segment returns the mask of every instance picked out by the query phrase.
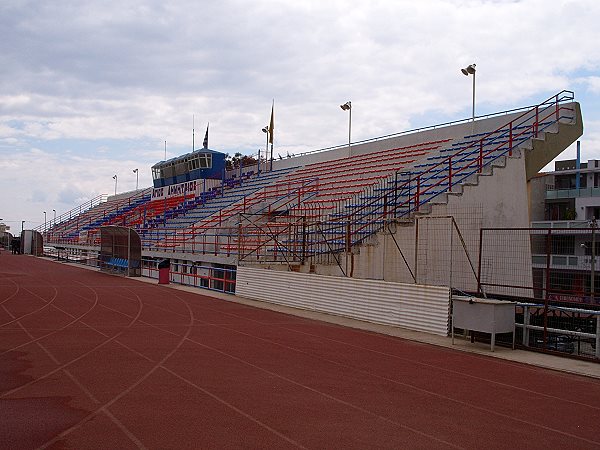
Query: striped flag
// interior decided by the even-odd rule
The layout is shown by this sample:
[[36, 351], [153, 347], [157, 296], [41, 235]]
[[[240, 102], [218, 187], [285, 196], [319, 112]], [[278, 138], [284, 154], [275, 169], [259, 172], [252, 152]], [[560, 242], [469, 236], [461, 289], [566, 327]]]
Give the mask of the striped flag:
[[207, 125], [206, 133], [205, 131], [205, 136], [203, 142], [203, 147], [204, 149], [208, 149], [208, 138], [209, 126], [209, 122]]

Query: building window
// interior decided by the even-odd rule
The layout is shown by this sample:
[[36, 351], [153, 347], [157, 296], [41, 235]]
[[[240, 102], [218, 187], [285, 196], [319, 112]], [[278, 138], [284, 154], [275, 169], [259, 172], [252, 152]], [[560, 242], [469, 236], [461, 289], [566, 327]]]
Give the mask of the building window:
[[575, 255], [575, 236], [569, 236], [559, 235], [557, 236], [553, 236], [551, 240], [551, 245], [552, 249], [551, 253], [554, 255]]

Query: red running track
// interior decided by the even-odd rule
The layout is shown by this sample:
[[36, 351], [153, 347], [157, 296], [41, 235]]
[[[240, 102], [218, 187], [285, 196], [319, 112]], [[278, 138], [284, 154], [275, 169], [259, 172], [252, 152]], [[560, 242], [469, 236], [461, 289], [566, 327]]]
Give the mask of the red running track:
[[41, 448], [319, 448], [429, 448], [600, 448], [600, 381], [296, 317], [187, 292], [92, 271], [34, 257], [0, 254], [0, 447], [14, 449]]

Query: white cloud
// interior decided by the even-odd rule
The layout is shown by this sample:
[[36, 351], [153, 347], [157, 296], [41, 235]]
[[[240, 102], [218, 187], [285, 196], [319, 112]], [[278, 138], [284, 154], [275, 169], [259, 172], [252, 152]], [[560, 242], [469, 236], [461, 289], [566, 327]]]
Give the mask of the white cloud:
[[[163, 157], [163, 142], [167, 139], [170, 157], [191, 149], [191, 117], [195, 114], [197, 143], [209, 121], [212, 148], [225, 151], [250, 153], [264, 147], [262, 128], [269, 120], [271, 100], [275, 98], [276, 146], [284, 154], [344, 143], [347, 136], [347, 117], [338, 104], [353, 100], [353, 140], [358, 140], [470, 115], [471, 79], [461, 75], [459, 69], [473, 62], [477, 64], [477, 113], [488, 113], [538, 101], [562, 89], [585, 86], [582, 100], [588, 134], [600, 121], [600, 109], [585, 96], [600, 95], [600, 53], [597, 20], [600, 15], [600, 3], [591, 0], [525, 1], [441, 0], [423, 2], [379, 0], [349, 2], [307, 0], [294, 2], [271, 0], [249, 3], [239, 0], [158, 2], [140, 0], [132, 2], [6, 2], [0, 5], [0, 50], [3, 55], [3, 69], [0, 73], [0, 158], [23, 171], [20, 176], [0, 181], [0, 189], [21, 198], [19, 204], [0, 199], [0, 215], [39, 214], [41, 196], [32, 194], [31, 179], [52, 187], [38, 190], [63, 205], [85, 193], [112, 192], [111, 177], [118, 168], [138, 167], [149, 185], [149, 165]], [[32, 159], [32, 148], [44, 149]], [[594, 138], [589, 144], [595, 149], [600, 143]]]
[[596, 94], [600, 94], [600, 76], [590, 76], [582, 80], [584, 82], [587, 84], [590, 91]]

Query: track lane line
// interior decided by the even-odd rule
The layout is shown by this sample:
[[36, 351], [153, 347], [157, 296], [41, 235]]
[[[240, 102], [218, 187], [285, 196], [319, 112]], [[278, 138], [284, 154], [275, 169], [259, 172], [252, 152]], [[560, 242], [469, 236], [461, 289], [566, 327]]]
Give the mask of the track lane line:
[[[29, 382], [1, 394], [0, 398], [6, 397], [61, 371], [94, 403], [100, 404], [100, 401], [68, 370], [68, 366], [85, 356], [87, 356], [115, 339], [126, 330], [124, 330], [112, 337], [103, 333], [98, 330], [93, 330], [110, 339], [108, 339], [85, 354], [66, 363], [62, 364], [55, 358], [53, 354], [40, 343], [38, 339], [34, 339], [30, 332], [18, 321], [19, 325], [27, 335], [31, 337], [33, 342], [41, 348], [53, 362], [59, 366], [53, 370]], [[145, 449], [137, 437], [131, 433], [109, 410], [103, 410], [103, 413], [139, 448]], [[138, 301], [139, 307], [137, 314], [126, 328], [128, 328], [133, 324], [141, 314], [143, 304], [140, 298], [134, 293]], [[90, 288], [96, 295], [96, 300], [98, 296], [95, 289]], [[89, 328], [93, 328], [82, 321], [80, 322]], [[67, 315], [71, 314], [58, 308], [57, 308]]]
[[[334, 339], [284, 326], [276, 325], [280, 329], [338, 343], [344, 345], [418, 365], [443, 372], [450, 373], [493, 384], [529, 393], [556, 400], [600, 410], [600, 406], [585, 403], [518, 386], [479, 376], [470, 374], [409, 358], [404, 357], [362, 346], [341, 340]], [[563, 374], [552, 370], [535, 367], [511, 361], [503, 360], [462, 352], [463, 356], [473, 360], [484, 358], [489, 362], [502, 366], [510, 366], [538, 374], [541, 370], [552, 372], [552, 376], [557, 376], [563, 378], [577, 378], [578, 382], [589, 384], [597, 386], [596, 380], [589, 380], [584, 377], [568, 374]], [[412, 343], [414, 342], [400, 337], [387, 336], [380, 333], [351, 328], [325, 322], [314, 319], [300, 318], [305, 320], [331, 327], [336, 327], [395, 343], [399, 340]], [[229, 316], [234, 317], [265, 326], [272, 326], [272, 324], [232, 313], [198, 305], [203, 309]], [[456, 350], [425, 343], [417, 342], [419, 344], [446, 351], [452, 352]], [[241, 304], [239, 305], [254, 309], [263, 309]], [[275, 314], [289, 315], [285, 313], [274, 311]], [[210, 324], [217, 327], [217, 324]]]
[[315, 354], [284, 344], [254, 335], [236, 330], [230, 330], [236, 333], [244, 336], [249, 337], [299, 353], [321, 361], [360, 373], [404, 387], [414, 390], [421, 393], [455, 403], [468, 408], [484, 412], [490, 415], [498, 416], [503, 418], [521, 423], [525, 425], [537, 427], [547, 431], [553, 432], [567, 437], [596, 445], [600, 445], [600, 441], [595, 441], [534, 422], [529, 421], [512, 416], [468, 402], [457, 399], [407, 383], [396, 380], [362, 369], [333, 360], [315, 355]]
[[[298, 382], [282, 375], [276, 373], [230, 354], [217, 349], [194, 340], [190, 338], [186, 338], [187, 341], [229, 358], [267, 374], [278, 378], [286, 382], [317, 394], [330, 400], [360, 412], [388, 423], [419, 435], [426, 438], [443, 444], [453, 448], [463, 448], [429, 434], [413, 428], [353, 404], [341, 399]], [[192, 385], [196, 385], [182, 376], [177, 374], [167, 367], [162, 366], [163, 369]], [[199, 389], [216, 399], [219, 397], [202, 388]], [[230, 403], [220, 398], [222, 403], [230, 407]], [[169, 331], [156, 327], [160, 330], [178, 336], [178, 335]], [[253, 417], [248, 413], [244, 413], [244, 416]], [[270, 430], [274, 430], [267, 425], [262, 424]], [[124, 346], [129, 349], [129, 347], [121, 343]], [[236, 411], [240, 410], [235, 406]], [[151, 326], [155, 325], [146, 323]]]
[[[58, 329], [52, 329], [52, 331], [46, 334], [19, 345], [11, 348], [2, 352], [0, 352], [0, 356], [12, 351], [14, 351], [26, 346], [44, 339], [44, 338], [48, 337], [65, 330], [66, 329], [79, 321], [88, 314], [91, 313], [98, 304], [98, 294], [94, 290], [95, 296], [92, 306], [89, 310], [85, 312], [81, 315], [76, 317], [70, 322]], [[73, 294], [83, 300], [91, 300], [77, 294]]]

